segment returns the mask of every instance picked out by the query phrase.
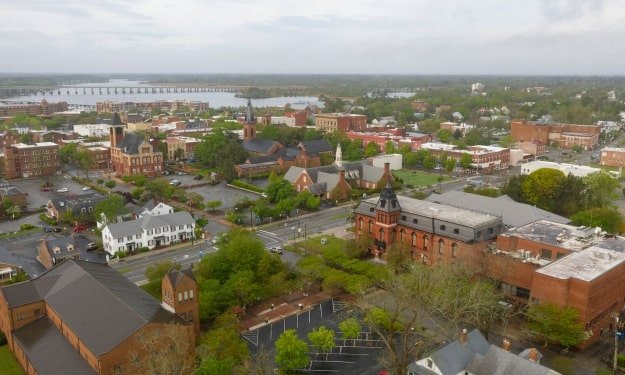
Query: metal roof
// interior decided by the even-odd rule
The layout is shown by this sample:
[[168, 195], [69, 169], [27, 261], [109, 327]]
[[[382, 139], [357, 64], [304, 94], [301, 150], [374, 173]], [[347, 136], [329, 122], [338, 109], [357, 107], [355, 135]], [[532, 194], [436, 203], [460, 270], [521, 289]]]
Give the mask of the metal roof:
[[156, 216], [148, 215], [139, 218], [135, 220], [118, 223], [109, 224], [107, 227], [114, 238], [117, 238], [134, 235], [143, 232], [141, 231], [168, 226], [176, 226], [196, 223], [191, 215], [186, 211], [180, 211], [175, 213]]

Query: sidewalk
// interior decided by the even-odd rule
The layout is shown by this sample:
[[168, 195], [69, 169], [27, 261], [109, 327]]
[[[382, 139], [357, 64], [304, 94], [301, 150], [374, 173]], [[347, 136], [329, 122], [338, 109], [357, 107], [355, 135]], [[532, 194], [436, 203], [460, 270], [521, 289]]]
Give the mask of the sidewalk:
[[115, 258], [109, 260], [108, 264], [112, 265], [120, 263], [124, 263], [125, 261], [132, 260], [140, 259], [144, 258], [148, 256], [166, 253], [181, 249], [187, 247], [203, 244], [209, 241], [208, 239], [201, 239], [193, 242], [189, 241], [176, 244], [159, 249], [153, 250], [146, 252], [133, 255], [127, 256], [121, 260]]

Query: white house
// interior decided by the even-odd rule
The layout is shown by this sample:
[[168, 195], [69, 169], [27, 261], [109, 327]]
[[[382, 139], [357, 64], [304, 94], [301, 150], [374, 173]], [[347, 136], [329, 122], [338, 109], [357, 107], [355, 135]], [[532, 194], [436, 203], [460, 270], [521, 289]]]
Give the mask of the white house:
[[119, 223], [125, 221], [134, 220], [143, 216], [151, 215], [152, 216], [157, 216], [174, 213], [173, 207], [162, 202], [158, 202], [151, 200], [141, 207], [140, 207], [132, 203], [127, 203], [120, 212], [116, 213], [115, 218], [111, 220], [101, 213], [97, 223], [97, 228], [100, 229], [110, 223]]
[[104, 137], [109, 135], [111, 125], [107, 124], [79, 124], [73, 126], [73, 131], [81, 136], [86, 137]]
[[143, 247], [147, 247], [152, 249], [158, 246], [164, 246], [190, 239], [194, 237], [195, 221], [191, 215], [185, 211], [156, 216], [148, 215], [143, 216], [135, 220], [112, 224], [107, 225], [102, 231], [102, 237], [104, 249], [106, 252], [112, 255], [119, 251], [131, 251]]

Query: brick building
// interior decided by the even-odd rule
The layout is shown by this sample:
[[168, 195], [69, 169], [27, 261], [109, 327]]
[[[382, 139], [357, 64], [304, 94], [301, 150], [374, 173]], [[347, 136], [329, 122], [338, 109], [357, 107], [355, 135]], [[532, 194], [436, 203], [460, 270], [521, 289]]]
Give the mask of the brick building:
[[299, 127], [302, 126], [306, 126], [308, 117], [308, 111], [306, 110], [301, 110], [299, 111], [289, 112], [285, 113], [285, 117], [292, 119], [293, 119], [293, 126]]
[[167, 137], [165, 141], [167, 148], [167, 152], [168, 160], [178, 160], [182, 159], [186, 160], [194, 158], [195, 154], [195, 150], [200, 141], [195, 138], [180, 136], [174, 137]]
[[118, 176], [142, 174], [151, 177], [156, 177], [161, 175], [163, 171], [163, 156], [161, 152], [157, 152], [148, 140], [136, 134], [130, 133], [124, 134], [122, 127], [115, 126], [110, 128], [111, 156], [111, 163], [115, 172]]
[[516, 120], [511, 122], [510, 134], [517, 142], [532, 142], [537, 141], [545, 145], [556, 146], [563, 148], [571, 148], [575, 146], [579, 146], [586, 150], [594, 148], [598, 143], [600, 131], [600, 126], [594, 125], [560, 124], [558, 123], [548, 124]]
[[38, 253], [37, 260], [47, 269], [53, 268], [53, 266], [69, 259], [75, 259], [79, 261], [81, 250], [73, 235], [60, 238], [49, 236], [43, 239], [40, 239], [37, 247]]
[[28, 145], [19, 143], [4, 147], [5, 157], [5, 173], [6, 179], [26, 178], [37, 176], [48, 176], [53, 175], [58, 171], [59, 165], [59, 160], [58, 156], [59, 146], [51, 142], [43, 142], [32, 145]]
[[606, 237], [597, 229], [560, 224], [544, 220], [540, 220], [522, 227], [512, 229], [500, 235], [495, 246], [485, 254], [485, 274], [500, 283], [503, 291], [507, 297], [522, 303], [528, 303], [532, 299], [557, 305], [574, 307], [579, 313], [581, 322], [587, 330], [588, 338], [579, 346], [583, 348], [597, 341], [601, 335], [614, 328], [610, 313], [621, 313], [625, 299], [625, 237]]
[[166, 306], [170, 307], [170, 310], [193, 326], [196, 338], [200, 336], [199, 302], [198, 302], [199, 294], [198, 286], [191, 269], [178, 270], [172, 267], [168, 272], [163, 279], [161, 284], [162, 290], [163, 301]]
[[621, 167], [625, 166], [625, 148], [606, 147], [601, 150], [600, 163], [601, 165], [608, 166], [617, 167]]
[[25, 103], [6, 104], [0, 105], [0, 117], [12, 117], [18, 114], [24, 114], [38, 116], [51, 116], [56, 112], [68, 111], [68, 104], [65, 102], [50, 103], [44, 99], [39, 103]]
[[493, 146], [486, 146], [480, 145], [470, 146], [465, 150], [459, 149], [454, 145], [432, 142], [421, 144], [421, 148], [429, 150], [434, 156], [438, 157], [445, 155], [449, 158], [454, 158], [459, 166], [463, 156], [467, 154], [471, 156], [471, 168], [486, 172], [496, 170], [504, 169], [508, 168], [510, 160], [510, 149]]
[[394, 244], [402, 244], [410, 250], [413, 258], [427, 264], [436, 264], [442, 262], [453, 262], [461, 260], [470, 264], [477, 264], [481, 258], [480, 254], [488, 244], [493, 242], [498, 234], [503, 231], [504, 226], [500, 217], [484, 214], [426, 201], [396, 195], [391, 186], [387, 185], [382, 191], [379, 197], [363, 200], [355, 210], [355, 235], [357, 240], [364, 236], [373, 240], [373, 251], [376, 256], [383, 256], [387, 248]]
[[150, 111], [155, 109], [170, 110], [175, 110], [179, 108], [188, 108], [192, 111], [205, 111], [209, 109], [209, 103], [197, 101], [181, 100], [167, 101], [161, 100], [159, 101], [131, 102], [109, 101], [100, 101], [96, 102], [96, 108], [97, 112], [106, 112], [111, 113], [127, 111], [131, 109], [142, 111]]
[[340, 113], [320, 113], [315, 116], [315, 125], [317, 130], [324, 132], [333, 132], [338, 131], [344, 133], [350, 131], [362, 131], [366, 129], [367, 123], [367, 116], [365, 115]]
[[[7, 338], [9, 348], [28, 375], [88, 374], [148, 374], [143, 362], [148, 354], [172, 344], [170, 337], [160, 334], [165, 327], [171, 327], [182, 340], [188, 340], [188, 352], [171, 355], [194, 357], [195, 337], [193, 325], [169, 309], [116, 271], [106, 265], [69, 259], [31, 280], [0, 288], [0, 328]], [[196, 290], [188, 287], [195, 292], [187, 300], [197, 304], [199, 297]], [[147, 336], [158, 334], [161, 338], [157, 341], [143, 340]]]
[[542, 156], [546, 154], [547, 148], [545, 144], [538, 141], [528, 141], [526, 142], [516, 142], [513, 147], [522, 150], [524, 153], [535, 156]]
[[90, 146], [80, 145], [80, 147], [85, 149], [88, 152], [93, 163], [93, 168], [107, 171], [111, 169], [111, 150], [109, 147], [97, 146]]

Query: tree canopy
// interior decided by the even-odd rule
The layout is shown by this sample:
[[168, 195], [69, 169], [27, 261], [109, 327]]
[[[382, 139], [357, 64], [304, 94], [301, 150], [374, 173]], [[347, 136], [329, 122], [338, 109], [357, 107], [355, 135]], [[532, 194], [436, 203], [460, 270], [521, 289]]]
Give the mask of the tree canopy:
[[310, 359], [308, 353], [308, 345], [297, 336], [297, 331], [290, 329], [283, 332], [275, 343], [276, 352], [275, 361], [281, 368], [288, 372], [308, 366]]
[[528, 323], [528, 327], [534, 335], [543, 339], [546, 346], [551, 343], [557, 343], [567, 347], [574, 346], [583, 341], [585, 332], [583, 326], [579, 321], [579, 313], [574, 307], [561, 307], [547, 303], [531, 303], [527, 311]]

